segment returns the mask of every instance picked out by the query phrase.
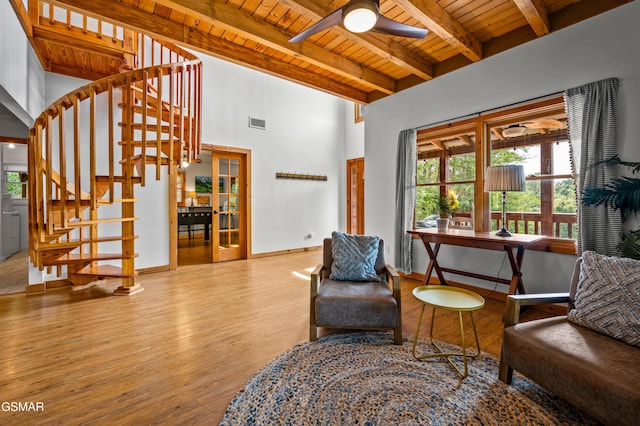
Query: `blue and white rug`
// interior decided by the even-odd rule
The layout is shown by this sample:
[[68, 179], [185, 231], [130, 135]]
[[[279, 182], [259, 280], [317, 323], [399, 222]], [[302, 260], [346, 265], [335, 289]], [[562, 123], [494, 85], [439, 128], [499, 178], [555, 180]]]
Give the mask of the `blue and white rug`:
[[[250, 379], [230, 404], [220, 425], [512, 425], [582, 425], [597, 424], [593, 420], [516, 373], [511, 387], [498, 380], [498, 363], [496, 359], [484, 353], [469, 362], [469, 376], [463, 380], [443, 358], [434, 358], [427, 361], [416, 361], [411, 354], [412, 339], [405, 337], [402, 346], [392, 344], [392, 336], [388, 333], [352, 333], [330, 335], [317, 341], [300, 344], [276, 358]], [[421, 341], [418, 348], [421, 354], [433, 351], [426, 342]], [[455, 346], [441, 344], [455, 351]]]

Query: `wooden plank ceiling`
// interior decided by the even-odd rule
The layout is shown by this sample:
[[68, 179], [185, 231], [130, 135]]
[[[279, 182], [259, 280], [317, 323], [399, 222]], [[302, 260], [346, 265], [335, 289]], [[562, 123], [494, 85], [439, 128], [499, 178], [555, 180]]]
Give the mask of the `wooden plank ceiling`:
[[[349, 99], [363, 103], [371, 102], [563, 28], [627, 3], [632, 0], [380, 0], [380, 11], [385, 17], [410, 25], [428, 29], [427, 37], [421, 40], [372, 33], [352, 34], [340, 25], [321, 32], [300, 43], [289, 43], [289, 39], [346, 4], [347, 0], [53, 0], [54, 4], [192, 49]], [[78, 67], [77, 77], [92, 78], [102, 75], [119, 66], [116, 56], [107, 50], [107, 60], [93, 60], [87, 50], [86, 57]], [[38, 54], [54, 70], [55, 65], [43, 46]], [[56, 43], [64, 43], [56, 33], [50, 34], [41, 31], [36, 35], [42, 40], [56, 36]], [[59, 66], [59, 72], [74, 75], [71, 65]], [[80, 51], [87, 48], [67, 38], [71, 48]]]

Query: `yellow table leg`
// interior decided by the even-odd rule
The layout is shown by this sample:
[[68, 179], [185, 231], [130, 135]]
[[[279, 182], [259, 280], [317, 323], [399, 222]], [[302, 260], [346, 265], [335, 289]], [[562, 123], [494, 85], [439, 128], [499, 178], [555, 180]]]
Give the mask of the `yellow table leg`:
[[[438, 351], [439, 353], [423, 355], [416, 355], [416, 347], [422, 322], [424, 311], [426, 305], [423, 304], [412, 349], [412, 354], [416, 360], [422, 360], [434, 357], [445, 357], [450, 365], [460, 374], [462, 378], [466, 378], [468, 374], [467, 357], [476, 358], [480, 353], [480, 346], [474, 319], [473, 314], [470, 310], [472, 326], [476, 343], [476, 353], [467, 355], [463, 321], [462, 316], [462, 311], [458, 310], [461, 338], [461, 343], [462, 353], [456, 353], [444, 352], [440, 346], [433, 340], [433, 332], [435, 320], [435, 306], [432, 310], [432, 316], [429, 337], [429, 343], [433, 345]], [[449, 358], [455, 356], [462, 356], [464, 369], [463, 371]]]

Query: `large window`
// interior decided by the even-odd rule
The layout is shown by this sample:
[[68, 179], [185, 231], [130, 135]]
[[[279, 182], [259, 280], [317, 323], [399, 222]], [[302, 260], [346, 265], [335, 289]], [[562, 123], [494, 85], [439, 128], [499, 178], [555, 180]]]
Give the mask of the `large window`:
[[474, 207], [474, 186], [476, 178], [476, 137], [474, 127], [464, 127], [458, 128], [447, 128], [440, 131], [436, 130], [422, 135], [418, 139], [418, 154], [416, 184], [416, 210], [415, 214], [417, 227], [435, 227], [435, 221], [439, 215], [439, 201], [441, 197], [451, 191], [456, 195], [459, 205], [458, 209], [454, 212], [454, 223], [459, 226], [472, 227]]
[[[524, 165], [526, 180], [526, 191], [507, 194], [507, 216], [508, 228], [519, 233], [534, 234], [557, 238], [574, 239], [576, 234], [576, 214], [577, 208], [574, 182], [571, 174], [568, 136], [564, 106], [554, 104], [542, 107], [526, 109], [502, 116], [488, 122], [487, 129], [490, 136], [490, 165], [519, 164]], [[491, 230], [501, 228], [501, 193], [492, 193], [490, 203], [490, 218]]]
[[507, 195], [507, 220], [509, 229], [518, 233], [543, 235], [549, 237], [548, 249], [571, 250], [576, 233], [576, 197], [569, 159], [569, 144], [564, 105], [561, 98], [555, 98], [479, 115], [475, 118], [418, 131], [417, 183], [415, 214], [417, 227], [435, 227], [435, 219], [438, 215], [438, 199], [450, 189], [457, 195], [460, 206], [453, 214], [453, 225], [483, 231], [492, 231], [502, 227], [502, 206], [500, 193], [483, 193], [484, 169], [490, 165], [523, 164], [526, 177], [526, 191]]

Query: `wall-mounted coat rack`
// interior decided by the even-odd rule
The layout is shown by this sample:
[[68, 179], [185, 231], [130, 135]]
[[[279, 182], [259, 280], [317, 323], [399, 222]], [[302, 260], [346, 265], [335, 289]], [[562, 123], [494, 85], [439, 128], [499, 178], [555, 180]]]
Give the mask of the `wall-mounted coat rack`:
[[278, 172], [276, 174], [276, 179], [291, 179], [306, 180], [323, 181], [327, 181], [327, 175], [316, 175], [300, 173]]

